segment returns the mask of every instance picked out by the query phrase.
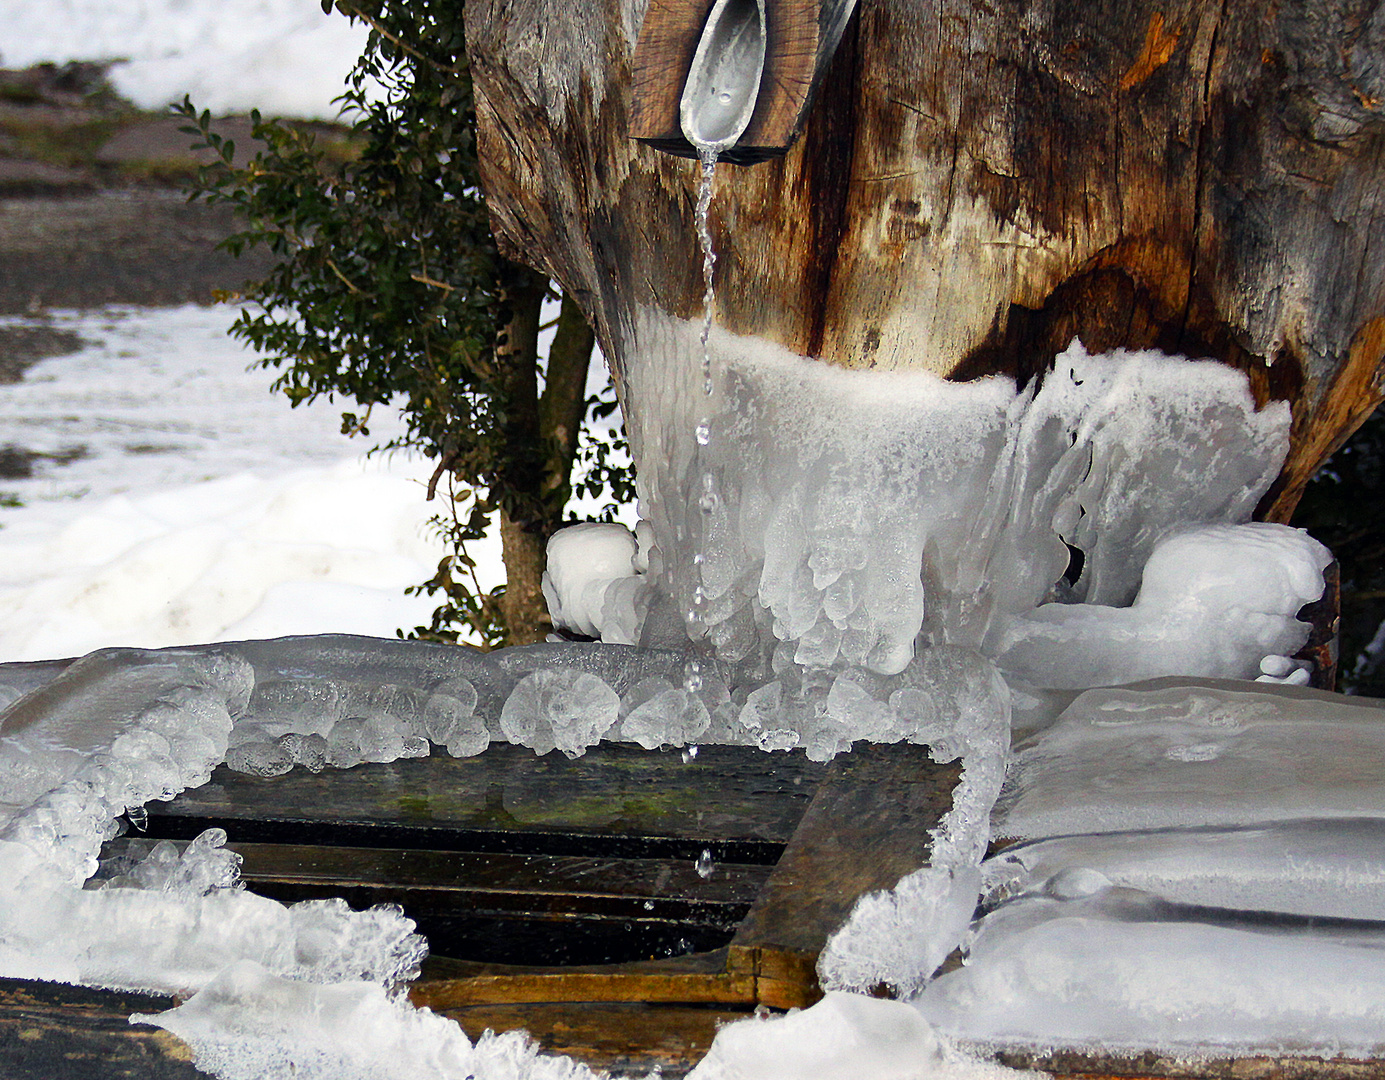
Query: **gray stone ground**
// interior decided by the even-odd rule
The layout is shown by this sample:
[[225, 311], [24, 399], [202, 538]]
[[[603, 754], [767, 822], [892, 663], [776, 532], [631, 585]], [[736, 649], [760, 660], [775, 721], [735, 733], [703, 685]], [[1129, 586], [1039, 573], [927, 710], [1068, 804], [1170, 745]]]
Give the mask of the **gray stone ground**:
[[[268, 268], [267, 256], [255, 252], [236, 260], [215, 246], [237, 227], [230, 209], [187, 202], [181, 186], [197, 165], [179, 117], [138, 112], [111, 94], [97, 65], [73, 64], [0, 72], [0, 315], [38, 314], [48, 309], [124, 304], [160, 305], [211, 301], [214, 290], [233, 291]], [[0, 382], [14, 377], [25, 356], [35, 359], [58, 344], [37, 331], [0, 335]], [[237, 116], [218, 123], [219, 129], [243, 148], [251, 146], [249, 119]]]

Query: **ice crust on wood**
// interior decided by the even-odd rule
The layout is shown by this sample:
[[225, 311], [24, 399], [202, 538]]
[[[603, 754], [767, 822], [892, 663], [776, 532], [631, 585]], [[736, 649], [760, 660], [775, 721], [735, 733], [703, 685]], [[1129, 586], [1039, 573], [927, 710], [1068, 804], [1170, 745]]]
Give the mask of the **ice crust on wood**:
[[1016, 838], [1041, 838], [1086, 833], [1211, 826], [1252, 826], [1275, 822], [1385, 817], [1385, 711], [1372, 699], [1358, 699], [1284, 686], [1272, 694], [1256, 684], [1168, 679], [1135, 686], [1091, 690], [1079, 696], [1054, 725], [1018, 751], [1009, 783], [995, 811], [996, 834]]
[[1020, 1072], [959, 1055], [950, 1043], [906, 1004], [830, 990], [818, 1004], [783, 1015], [745, 1020], [721, 1027], [706, 1058], [689, 1075], [689, 1080], [909, 1080], [921, 1077], [956, 1080], [1036, 1080], [1041, 1074]]
[[[988, 646], [1012, 619], [1050, 601], [1126, 607], [1136, 598], [1145, 565], [1160, 539], [1193, 525], [1245, 523], [1285, 459], [1290, 417], [1283, 402], [1256, 411], [1244, 374], [1214, 362], [1196, 362], [1149, 351], [1089, 355], [1077, 341], [1057, 359], [1054, 371], [1020, 391], [1007, 377], [953, 384], [924, 371], [851, 371], [799, 357], [769, 343], [713, 329], [709, 341], [715, 392], [705, 400], [695, 364], [699, 327], [647, 311], [640, 314], [641, 355], [628, 371], [629, 393], [646, 407], [629, 421], [642, 513], [653, 528], [650, 575], [678, 613], [689, 612], [699, 582], [707, 594], [702, 624], [720, 656], [735, 661], [784, 641], [802, 666], [860, 666], [885, 675], [903, 670], [918, 643]], [[690, 431], [710, 408], [710, 436], [695, 458]], [[1068, 583], [1069, 545], [1083, 553], [1082, 573]], [[693, 467], [710, 476], [715, 496], [709, 513], [698, 505], [706, 483]]]
[[[1290, 657], [1306, 643], [1310, 627], [1296, 618], [1302, 608], [1322, 596], [1324, 569], [1332, 562], [1331, 552], [1303, 531], [1265, 522], [1239, 525], [1205, 525], [1174, 532], [1159, 540], [1145, 565], [1139, 591], [1128, 608], [1095, 604], [1048, 603], [1017, 616], [993, 634], [986, 645], [1006, 674], [1036, 688], [1076, 689], [1134, 681], [1168, 675], [1258, 678], [1268, 657]], [[1286, 660], [1285, 674], [1296, 669]]]
[[966, 964], [926, 986], [915, 1002], [924, 1016], [948, 1032], [984, 1044], [1211, 1054], [1273, 1053], [1379, 1057], [1385, 1050], [1385, 901], [1385, 834], [1385, 712], [1378, 703], [1285, 686], [1184, 679], [1164, 679], [1081, 694], [1052, 727], [1031, 737], [1017, 755], [994, 820], [997, 835], [1032, 839], [1000, 851], [982, 866], [982, 916], [971, 929]]
[[522, 1031], [497, 1036], [488, 1031], [473, 1045], [456, 1023], [388, 995], [376, 981], [350, 981], [326, 985], [279, 977], [249, 959], [230, 965], [182, 1005], [159, 1014], [136, 1014], [131, 1022], [164, 1028], [191, 1045], [197, 1066], [223, 1080], [413, 1080], [420, 1077], [455, 1080], [596, 1080], [596, 1074], [569, 1059], [542, 1056]]

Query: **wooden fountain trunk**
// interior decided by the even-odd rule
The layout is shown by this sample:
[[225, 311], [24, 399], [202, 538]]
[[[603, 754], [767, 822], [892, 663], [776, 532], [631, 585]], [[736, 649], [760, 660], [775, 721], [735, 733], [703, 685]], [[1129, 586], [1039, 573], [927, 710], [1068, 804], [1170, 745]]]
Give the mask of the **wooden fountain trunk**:
[[[1286, 520], [1309, 476], [1385, 396], [1379, 375], [1385, 344], [1385, 10], [1375, 0], [1175, 0], [1155, 6], [1128, 0], [862, 0], [810, 109], [803, 135], [785, 156], [746, 168], [721, 167], [712, 211], [719, 324], [839, 365], [883, 369], [922, 367], [962, 380], [1002, 371], [1026, 378], [1042, 371], [1075, 334], [1092, 350], [1146, 346], [1223, 361], [1248, 371], [1257, 398], [1292, 403], [1294, 441], [1282, 474], [1260, 509], [1266, 519]], [[559, 279], [586, 309], [618, 378], [637, 348], [635, 312], [644, 305], [690, 319], [703, 307], [698, 248], [692, 225], [698, 167], [629, 138], [633, 117], [646, 134], [661, 103], [631, 91], [636, 42], [646, 13], [643, 0], [468, 0], [466, 15], [485, 185], [501, 245]]]

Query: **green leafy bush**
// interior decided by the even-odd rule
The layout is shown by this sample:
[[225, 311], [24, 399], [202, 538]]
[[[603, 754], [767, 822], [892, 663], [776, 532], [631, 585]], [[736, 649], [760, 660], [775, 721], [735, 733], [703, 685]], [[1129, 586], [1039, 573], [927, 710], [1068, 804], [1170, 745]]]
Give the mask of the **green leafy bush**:
[[[175, 109], [191, 123], [184, 129], [217, 155], [195, 180], [191, 197], [234, 205], [246, 226], [224, 245], [234, 253], [265, 244], [279, 259], [267, 278], [246, 288], [244, 309], [231, 329], [281, 372], [275, 384], [295, 405], [326, 395], [353, 403], [343, 415], [343, 432], [368, 436], [372, 408], [400, 408], [407, 434], [387, 447], [418, 448], [438, 463], [428, 498], [440, 491], [448, 508], [435, 519], [451, 550], [432, 579], [415, 588], [442, 600], [430, 626], [415, 629], [418, 636], [451, 641], [465, 633], [488, 645], [536, 638], [543, 630], [541, 599], [535, 604], [544, 540], [562, 521], [586, 410], [611, 406], [583, 397], [593, 337], [576, 306], [565, 299], [540, 394], [537, 314], [549, 287], [546, 279], [503, 258], [496, 249], [479, 183], [472, 86], [465, 55], [461, 2], [445, 0], [338, 0], [338, 10], [371, 26], [368, 42], [340, 98], [355, 154], [329, 153], [309, 131], [253, 113], [253, 135], [265, 147], [242, 167], [235, 164], [235, 144], [217, 135], [211, 116], [186, 100]], [[499, 516], [507, 526], [505, 558], [510, 587], [483, 593], [466, 550]], [[586, 443], [583, 491], [628, 497], [632, 479], [616, 448]], [[526, 603], [518, 603], [517, 577], [526, 581]]]

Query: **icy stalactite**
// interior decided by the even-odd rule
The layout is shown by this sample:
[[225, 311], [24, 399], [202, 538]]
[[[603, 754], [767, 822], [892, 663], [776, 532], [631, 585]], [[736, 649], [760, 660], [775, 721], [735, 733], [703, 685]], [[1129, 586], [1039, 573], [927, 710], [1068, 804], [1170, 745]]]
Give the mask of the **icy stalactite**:
[[[695, 368], [698, 327], [645, 312], [640, 325], [641, 354], [628, 373], [629, 393], [645, 407], [629, 420], [643, 515], [653, 527], [650, 575], [678, 611], [689, 611], [695, 587], [704, 585], [706, 634], [722, 657], [735, 661], [789, 642], [799, 665], [855, 666], [890, 674], [906, 667], [916, 643], [982, 645], [1011, 619], [1051, 600], [1129, 606], [1155, 544], [1172, 531], [1196, 525], [1245, 522], [1278, 470], [1287, 448], [1289, 414], [1283, 403], [1256, 410], [1244, 375], [1223, 365], [1143, 352], [1091, 356], [1075, 342], [1041, 384], [1020, 391], [1005, 377], [953, 384], [925, 372], [850, 371], [796, 356], [766, 342], [714, 330], [709, 341], [716, 378], [706, 447], [685, 437], [705, 405]], [[720, 493], [709, 522], [697, 505], [693, 456]], [[1081, 574], [1067, 583], [1070, 545], [1084, 554]], [[699, 549], [705, 558], [699, 572], [688, 560]]]

